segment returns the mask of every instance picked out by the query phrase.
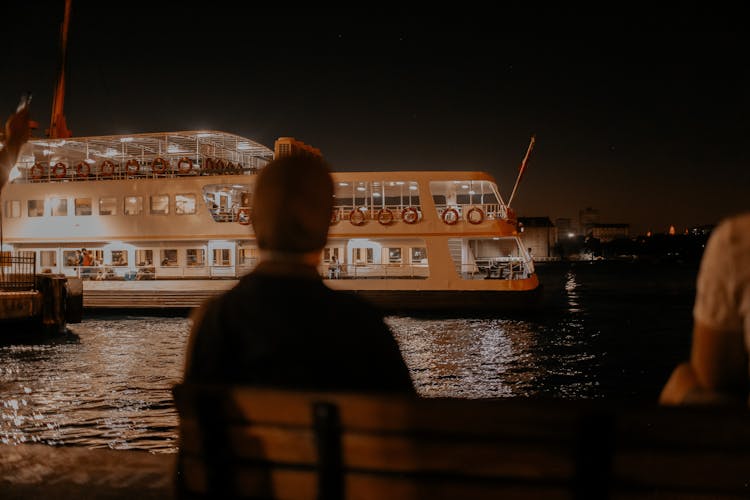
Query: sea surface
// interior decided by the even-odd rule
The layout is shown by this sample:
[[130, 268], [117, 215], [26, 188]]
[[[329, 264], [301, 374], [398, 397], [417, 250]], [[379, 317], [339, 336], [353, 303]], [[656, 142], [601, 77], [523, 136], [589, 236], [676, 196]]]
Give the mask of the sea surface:
[[[654, 402], [673, 367], [688, 356], [697, 264], [620, 262], [539, 263], [538, 269], [545, 293], [540, 310], [530, 314], [477, 318], [422, 318], [389, 315], [387, 321], [394, 331], [418, 392], [427, 397], [495, 398], [500, 397], [538, 397], [572, 399], [613, 399], [644, 403]], [[69, 325], [67, 335], [41, 341], [9, 341], [0, 333], [0, 442], [79, 445], [93, 448], [142, 449], [158, 453], [177, 452], [177, 418], [171, 398], [171, 386], [181, 379], [189, 322], [185, 317], [121, 315], [87, 315], [82, 323]]]

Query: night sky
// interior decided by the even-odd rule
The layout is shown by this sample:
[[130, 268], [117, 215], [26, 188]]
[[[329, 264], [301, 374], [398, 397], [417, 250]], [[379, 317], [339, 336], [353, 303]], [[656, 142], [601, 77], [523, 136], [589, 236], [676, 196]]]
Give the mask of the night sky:
[[[739, 12], [706, 11], [687, 1], [672, 9], [626, 3], [583, 9], [568, 7], [525, 7], [520, 3], [458, 3], [427, 11], [396, 4], [372, 4], [371, 10], [273, 8], [235, 2], [111, 2], [72, 0], [65, 113], [74, 136], [207, 129], [221, 130], [250, 138], [272, 147], [276, 137], [291, 136], [319, 148], [337, 170], [485, 170], [494, 175], [507, 202], [532, 133], [537, 141], [513, 205], [521, 216], [577, 217], [582, 207], [599, 209], [602, 222], [631, 223], [633, 234], [714, 223], [729, 214], [750, 209], [750, 173], [747, 150], [748, 64]], [[32, 117], [41, 124], [35, 135], [42, 138], [49, 121], [59, 58], [59, 30], [65, 0], [4, 2], [0, 8], [5, 46], [0, 64], [0, 108], [7, 116], [25, 90], [33, 91]]]

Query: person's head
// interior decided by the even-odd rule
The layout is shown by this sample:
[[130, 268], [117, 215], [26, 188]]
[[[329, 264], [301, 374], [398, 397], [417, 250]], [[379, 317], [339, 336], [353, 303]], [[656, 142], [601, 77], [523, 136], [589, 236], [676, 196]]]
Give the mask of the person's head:
[[328, 164], [320, 157], [305, 153], [299, 153], [274, 159], [259, 172], [257, 179], [252, 204], [251, 218], [259, 249], [294, 254], [303, 254], [321, 250], [326, 244], [333, 203], [333, 183]]

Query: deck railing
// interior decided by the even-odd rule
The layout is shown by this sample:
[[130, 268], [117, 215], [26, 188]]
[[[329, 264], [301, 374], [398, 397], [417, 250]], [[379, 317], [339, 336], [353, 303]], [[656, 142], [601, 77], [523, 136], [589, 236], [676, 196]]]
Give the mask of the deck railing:
[[0, 256], [0, 291], [29, 291], [36, 289], [36, 255], [33, 253], [21, 255], [13, 255], [3, 252]]

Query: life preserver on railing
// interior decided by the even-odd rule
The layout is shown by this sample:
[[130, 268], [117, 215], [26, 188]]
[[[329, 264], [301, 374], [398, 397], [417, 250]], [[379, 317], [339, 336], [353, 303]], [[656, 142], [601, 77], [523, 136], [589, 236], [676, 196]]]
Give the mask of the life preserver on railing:
[[115, 164], [110, 160], [104, 160], [100, 166], [100, 175], [103, 177], [110, 177], [113, 175], [115, 168]]
[[475, 206], [469, 209], [466, 214], [466, 219], [469, 223], [474, 224], [480, 224], [484, 219], [485, 214], [481, 208]]
[[393, 212], [389, 208], [384, 208], [379, 210], [377, 214], [377, 218], [378, 222], [382, 225], [389, 225], [393, 222], [394, 218]]
[[362, 226], [367, 220], [367, 216], [366, 212], [355, 207], [349, 214], [349, 219], [350, 223], [356, 226]]
[[227, 173], [231, 174], [235, 174], [236, 173], [235, 168], [235, 164], [231, 161], [229, 161], [228, 160], [226, 170], [227, 168]]
[[419, 212], [417, 208], [409, 206], [403, 209], [401, 215], [403, 221], [408, 224], [416, 224], [419, 220]]
[[214, 161], [212, 158], [208, 157], [204, 159], [202, 169], [205, 172], [212, 172], [215, 167]]
[[36, 162], [30, 169], [30, 174], [33, 179], [40, 179], [44, 173], [44, 168], [41, 163]]
[[91, 172], [91, 168], [90, 164], [85, 161], [80, 161], [76, 166], [76, 172], [77, 176], [82, 177], [87, 177], [89, 176]]
[[215, 170], [219, 173], [225, 173], [226, 167], [226, 161], [220, 158], [215, 161]]
[[340, 211], [338, 208], [334, 208], [331, 212], [330, 225], [337, 224], [340, 220]]
[[177, 165], [179, 173], [184, 174], [190, 173], [193, 168], [193, 160], [187, 157], [184, 157], [179, 160]]
[[140, 166], [139, 162], [135, 159], [130, 159], [125, 163], [126, 170], [128, 174], [136, 174], [140, 171]]
[[250, 208], [240, 208], [237, 215], [237, 219], [240, 224], [244, 225], [248, 225], [251, 223], [250, 214]]
[[441, 218], [444, 223], [448, 225], [454, 225], [458, 222], [460, 217], [458, 211], [452, 207], [448, 207], [442, 212]]
[[152, 160], [151, 165], [152, 172], [157, 174], [161, 174], [165, 173], [168, 165], [168, 161], [161, 157], [157, 157]]
[[67, 170], [67, 168], [65, 164], [61, 162], [57, 162], [52, 168], [52, 175], [56, 178], [60, 178], [65, 177]]

